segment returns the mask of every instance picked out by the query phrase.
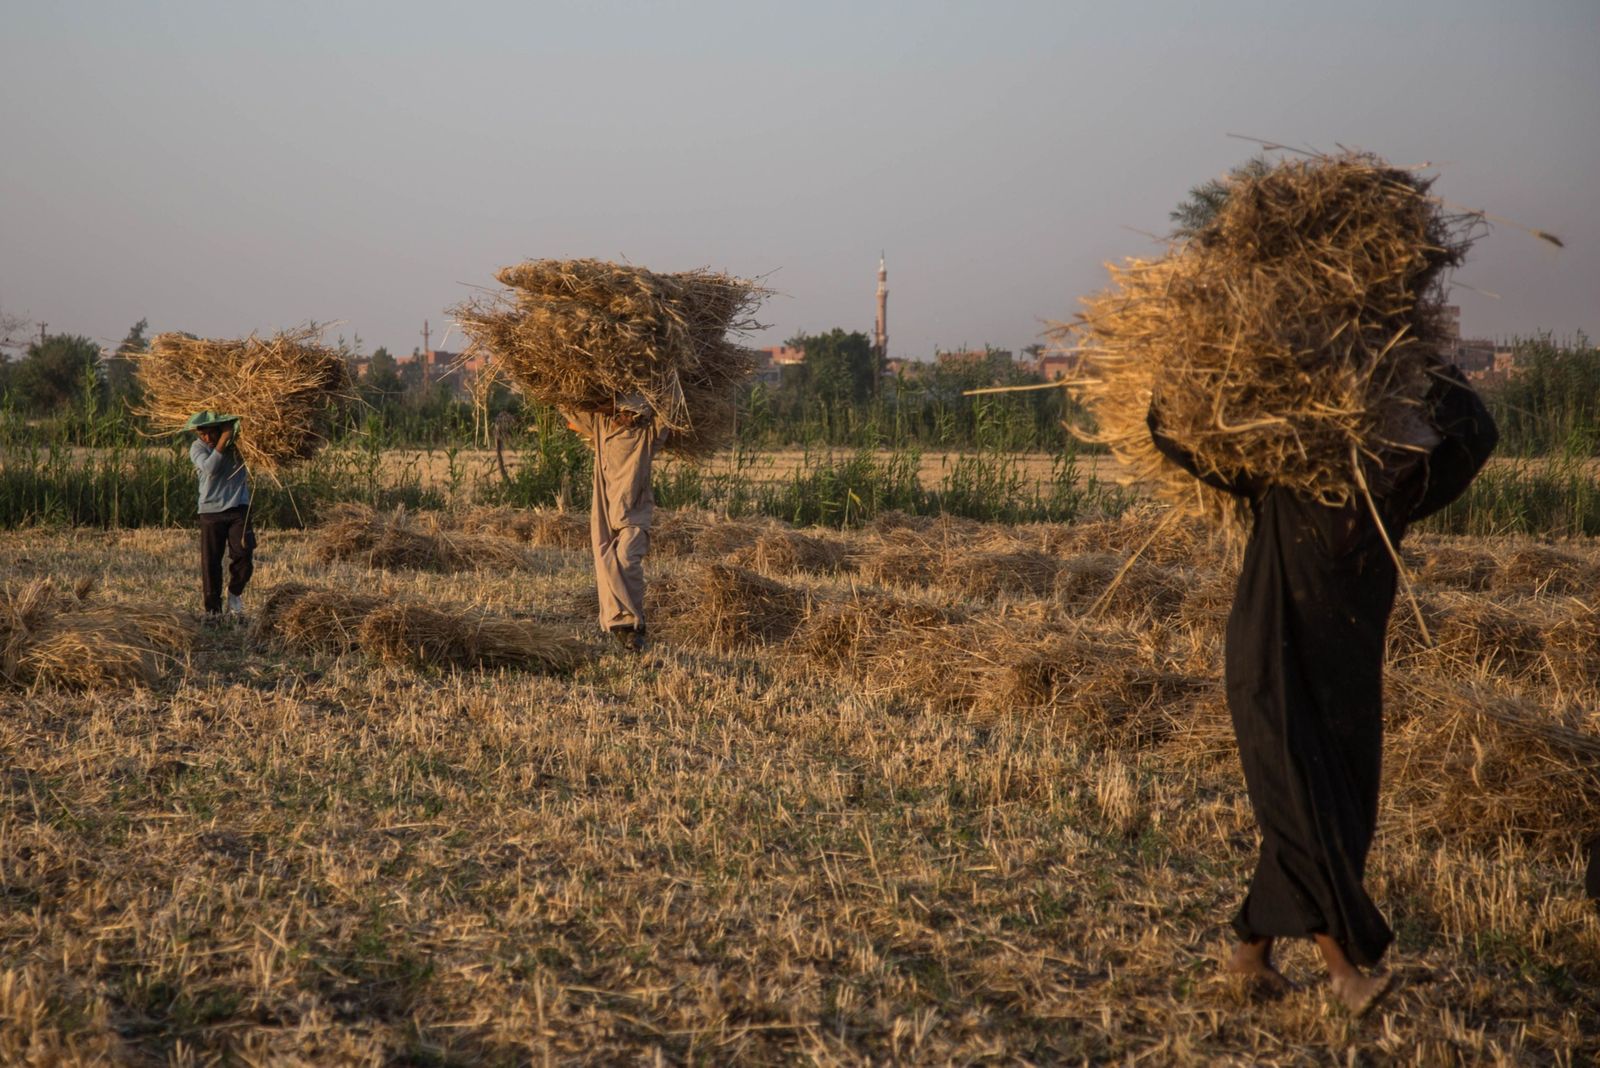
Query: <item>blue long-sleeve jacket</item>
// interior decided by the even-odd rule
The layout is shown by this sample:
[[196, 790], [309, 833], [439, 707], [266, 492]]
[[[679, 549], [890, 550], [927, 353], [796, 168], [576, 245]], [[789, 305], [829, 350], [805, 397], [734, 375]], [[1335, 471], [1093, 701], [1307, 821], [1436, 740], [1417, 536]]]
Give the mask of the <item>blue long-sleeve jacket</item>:
[[198, 439], [191, 444], [190, 457], [198, 473], [199, 480], [198, 511], [202, 514], [216, 513], [250, 503], [250, 493], [247, 471], [235, 448], [213, 449]]

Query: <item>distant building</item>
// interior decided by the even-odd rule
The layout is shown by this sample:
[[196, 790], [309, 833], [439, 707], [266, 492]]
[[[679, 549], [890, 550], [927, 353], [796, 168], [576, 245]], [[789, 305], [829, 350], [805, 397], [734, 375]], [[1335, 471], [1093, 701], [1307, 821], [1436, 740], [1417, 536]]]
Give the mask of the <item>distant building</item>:
[[960, 350], [940, 350], [936, 352], [936, 362], [942, 366], [954, 366], [966, 363], [976, 364], [987, 362], [990, 358], [992, 350], [984, 349], [964, 349]]
[[1501, 352], [1493, 341], [1481, 339], [1458, 339], [1455, 343], [1452, 362], [1465, 373], [1481, 372], [1491, 370]]
[[1486, 366], [1475, 368], [1462, 368], [1469, 381], [1476, 386], [1491, 388], [1504, 384], [1514, 378], [1526, 369], [1518, 365], [1516, 351], [1508, 349], [1497, 349], [1491, 352], [1491, 357]]
[[778, 345], [757, 351], [765, 353], [770, 364], [775, 367], [793, 366], [803, 364], [805, 359], [804, 349], [797, 346]]
[[764, 385], [775, 386], [781, 382], [783, 367], [803, 365], [804, 361], [804, 350], [795, 346], [778, 345], [750, 350], [755, 357], [756, 365], [755, 381]]
[[421, 363], [421, 383], [425, 387], [438, 383], [444, 383], [457, 398], [464, 398], [470, 396], [487, 362], [481, 352], [462, 362], [462, 353], [444, 350], [428, 349], [415, 351], [411, 355], [399, 357], [396, 362], [401, 369]]
[[1073, 376], [1078, 369], [1079, 357], [1075, 354], [1056, 352], [1047, 352], [1040, 355], [1034, 366], [1034, 371], [1046, 381], [1055, 381]]

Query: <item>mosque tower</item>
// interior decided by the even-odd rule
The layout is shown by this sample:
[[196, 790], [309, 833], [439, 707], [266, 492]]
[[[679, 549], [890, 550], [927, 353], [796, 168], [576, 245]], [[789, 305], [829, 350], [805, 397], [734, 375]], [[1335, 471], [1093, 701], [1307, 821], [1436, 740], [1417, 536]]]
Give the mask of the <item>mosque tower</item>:
[[880, 376], [885, 371], [887, 360], [887, 301], [888, 295], [886, 266], [884, 258], [881, 253], [878, 271], [877, 300], [877, 312], [873, 343]]

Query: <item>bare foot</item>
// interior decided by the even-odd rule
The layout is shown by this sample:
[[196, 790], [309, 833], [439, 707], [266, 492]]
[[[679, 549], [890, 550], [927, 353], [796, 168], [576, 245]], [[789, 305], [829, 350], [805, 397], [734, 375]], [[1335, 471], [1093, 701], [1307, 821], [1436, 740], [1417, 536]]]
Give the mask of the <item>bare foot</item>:
[[1355, 1018], [1361, 1018], [1377, 1007], [1393, 987], [1394, 979], [1393, 973], [1386, 972], [1381, 974], [1368, 976], [1357, 973], [1337, 976], [1331, 979], [1331, 987], [1335, 996]]
[[1244, 977], [1249, 983], [1254, 993], [1269, 999], [1281, 998], [1298, 988], [1272, 965], [1270, 957], [1270, 941], [1252, 943], [1248, 942], [1239, 944], [1224, 966], [1226, 972]]

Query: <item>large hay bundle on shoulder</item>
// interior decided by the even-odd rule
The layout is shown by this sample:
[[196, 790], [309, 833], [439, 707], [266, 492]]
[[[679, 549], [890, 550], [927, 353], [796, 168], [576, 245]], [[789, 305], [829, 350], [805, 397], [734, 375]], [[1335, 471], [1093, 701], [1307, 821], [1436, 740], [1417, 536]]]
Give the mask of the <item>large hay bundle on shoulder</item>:
[[593, 259], [532, 261], [502, 269], [496, 276], [511, 292], [461, 303], [452, 312], [470, 340], [469, 353], [487, 357], [488, 381], [503, 377], [532, 400], [566, 409], [597, 410], [633, 393], [642, 394], [650, 404], [659, 425], [670, 430], [664, 449], [689, 459], [707, 458], [731, 439], [735, 423], [737, 389], [755, 372], [754, 354], [730, 339], [757, 327], [750, 317], [767, 291], [748, 281], [704, 270], [667, 274]]
[[195, 627], [192, 617], [181, 611], [152, 604], [132, 602], [95, 604], [90, 601], [91, 584], [81, 582], [73, 594], [63, 594], [52, 581], [45, 579], [0, 592], [0, 680], [20, 687], [43, 683], [78, 689], [136, 683], [153, 684], [172, 668], [192, 643]]
[[1109, 446], [1136, 480], [1192, 514], [1227, 515], [1226, 495], [1201, 486], [1154, 449], [1145, 420], [1153, 399], [1165, 433], [1188, 449], [1204, 472], [1265, 479], [1325, 503], [1342, 504], [1358, 497], [1355, 456], [1375, 465], [1413, 439], [1444, 336], [1440, 274], [1465, 256], [1476, 217], [1448, 215], [1428, 192], [1430, 182], [1364, 153], [1289, 161], [1230, 179], [1225, 201], [1209, 224], [1161, 258], [1109, 267], [1113, 287], [1084, 301], [1085, 309], [1055, 334], [1078, 342], [1083, 380], [1077, 391], [1098, 422], [1093, 438]]
[[343, 351], [320, 344], [321, 330], [314, 325], [269, 336], [223, 340], [196, 338], [179, 332], [156, 335], [147, 352], [133, 354], [144, 398], [139, 410], [161, 432], [179, 433], [192, 414], [208, 410], [241, 418], [237, 443], [242, 459], [254, 473], [270, 475], [312, 456], [326, 444], [344, 407], [355, 400], [353, 383]]

